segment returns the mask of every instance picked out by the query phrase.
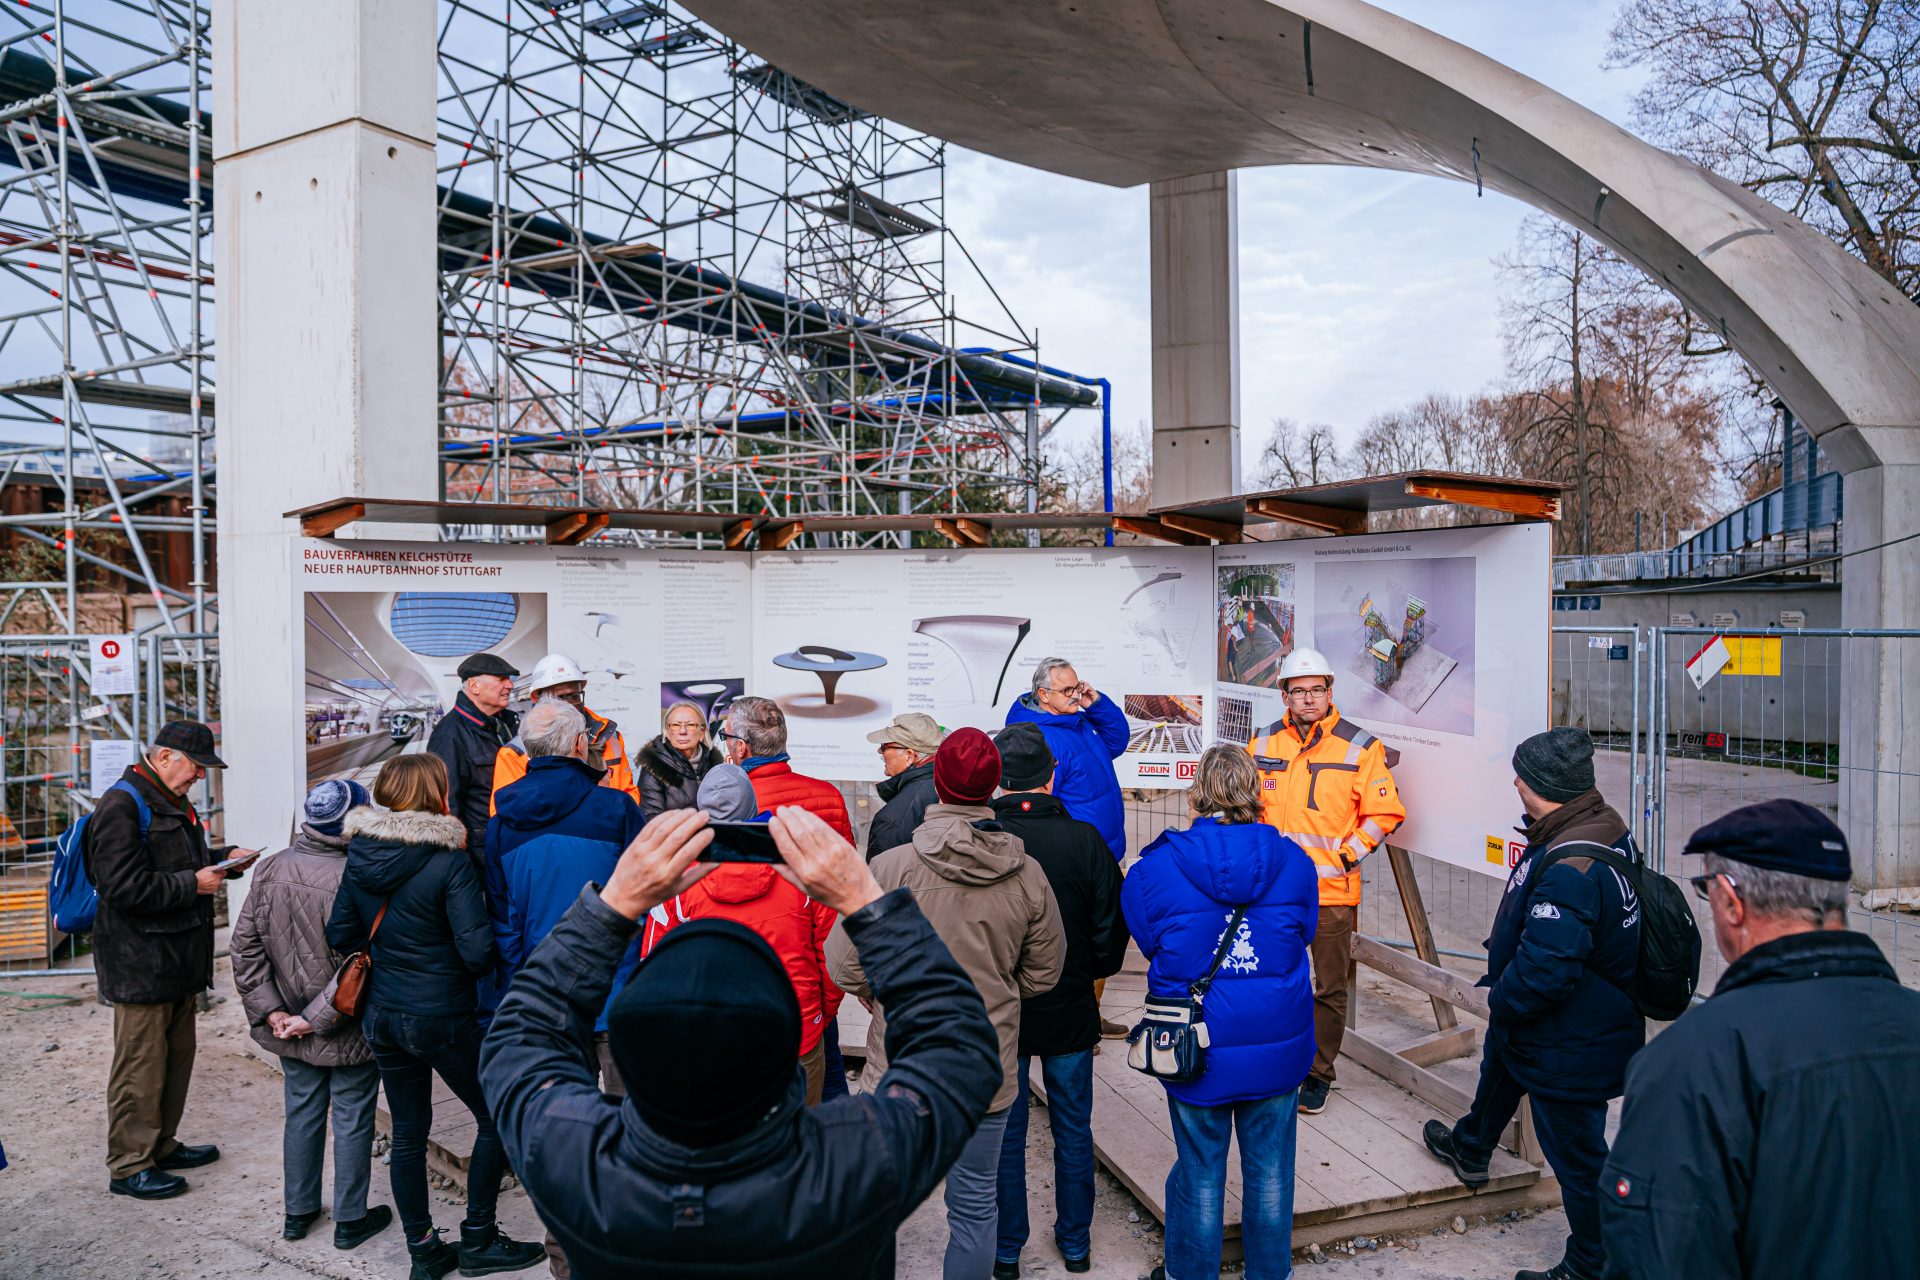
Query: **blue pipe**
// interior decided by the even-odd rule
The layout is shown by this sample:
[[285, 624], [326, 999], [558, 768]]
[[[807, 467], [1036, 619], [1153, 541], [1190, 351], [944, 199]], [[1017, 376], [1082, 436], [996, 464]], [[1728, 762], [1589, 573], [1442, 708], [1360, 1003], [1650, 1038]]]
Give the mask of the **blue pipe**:
[[[964, 348], [962, 353], [990, 355], [1001, 362], [1028, 368], [1078, 384], [1098, 387], [1101, 393], [1102, 428], [1103, 508], [1109, 516], [1113, 513], [1113, 469], [1111, 411], [1111, 385], [1107, 378], [1090, 378], [991, 348]], [[1105, 536], [1105, 546], [1114, 546], [1113, 529], [1109, 523]]]

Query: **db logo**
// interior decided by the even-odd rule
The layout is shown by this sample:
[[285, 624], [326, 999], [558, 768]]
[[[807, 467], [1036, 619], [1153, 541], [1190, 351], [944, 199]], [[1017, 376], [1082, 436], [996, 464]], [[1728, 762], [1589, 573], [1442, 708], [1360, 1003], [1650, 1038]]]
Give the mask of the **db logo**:
[[1509, 869], [1517, 866], [1524, 855], [1527, 847], [1525, 843], [1517, 841], [1508, 841], [1507, 846], [1507, 864]]
[[1277, 781], [1271, 777], [1263, 777], [1262, 782], [1262, 786], [1263, 790], [1272, 791], [1277, 789]]
[[102, 656], [109, 659], [119, 657], [120, 647], [116, 640], [106, 640], [101, 643], [100, 649]]
[[1180, 780], [1194, 780], [1197, 776], [1197, 761], [1177, 761], [1176, 766], [1176, 778]]

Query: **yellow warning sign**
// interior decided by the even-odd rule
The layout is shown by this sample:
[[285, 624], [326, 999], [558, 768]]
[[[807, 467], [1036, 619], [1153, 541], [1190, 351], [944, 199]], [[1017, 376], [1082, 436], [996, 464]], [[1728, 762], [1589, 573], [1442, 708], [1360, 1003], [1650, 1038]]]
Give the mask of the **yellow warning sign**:
[[1729, 662], [1719, 673], [1724, 676], [1778, 676], [1782, 675], [1781, 652], [1782, 640], [1777, 637], [1749, 636], [1728, 636], [1723, 639], [1729, 655]]
[[1486, 835], [1485, 840], [1486, 859], [1488, 863], [1498, 866], [1505, 866], [1507, 861], [1506, 856], [1506, 844], [1503, 838], [1497, 835]]

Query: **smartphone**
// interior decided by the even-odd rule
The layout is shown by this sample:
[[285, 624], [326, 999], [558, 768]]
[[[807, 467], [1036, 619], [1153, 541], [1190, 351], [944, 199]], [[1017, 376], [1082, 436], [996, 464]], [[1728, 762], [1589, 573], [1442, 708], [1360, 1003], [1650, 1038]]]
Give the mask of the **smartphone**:
[[719, 863], [736, 862], [769, 864], [785, 862], [771, 834], [769, 823], [764, 822], [716, 821], [708, 822], [707, 828], [715, 834], [713, 840], [698, 857], [698, 861]]
[[214, 864], [211, 869], [230, 874], [236, 870], [242, 870], [260, 856], [261, 850], [245, 850], [239, 854]]

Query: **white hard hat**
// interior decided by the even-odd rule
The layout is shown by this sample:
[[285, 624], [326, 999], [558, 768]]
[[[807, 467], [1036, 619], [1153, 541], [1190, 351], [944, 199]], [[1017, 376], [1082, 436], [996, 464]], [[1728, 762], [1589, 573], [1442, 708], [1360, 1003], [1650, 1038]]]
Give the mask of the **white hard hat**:
[[1315, 648], [1297, 647], [1290, 652], [1283, 661], [1279, 673], [1279, 684], [1282, 689], [1290, 679], [1301, 677], [1324, 676], [1331, 682], [1335, 674], [1327, 658]]
[[549, 653], [540, 659], [533, 669], [526, 686], [529, 692], [536, 692], [558, 685], [570, 683], [585, 683], [586, 677], [580, 666], [567, 656], [557, 653]]

